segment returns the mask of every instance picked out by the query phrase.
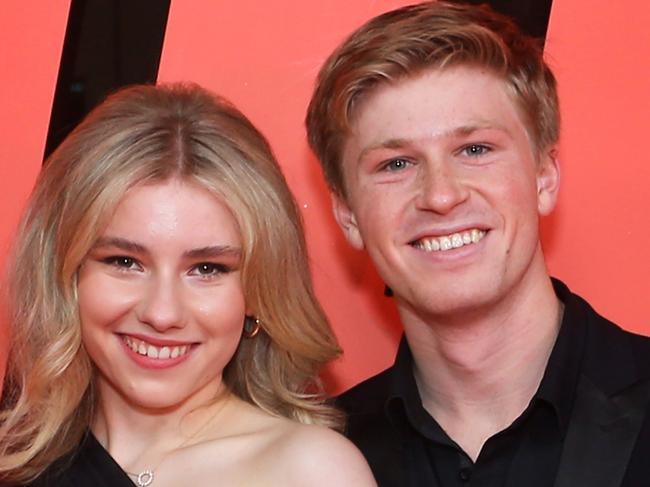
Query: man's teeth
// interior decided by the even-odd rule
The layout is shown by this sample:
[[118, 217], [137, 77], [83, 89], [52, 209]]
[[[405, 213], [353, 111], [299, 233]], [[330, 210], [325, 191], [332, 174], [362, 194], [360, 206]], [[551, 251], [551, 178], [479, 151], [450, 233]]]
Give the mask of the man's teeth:
[[446, 236], [426, 238], [421, 239], [414, 243], [414, 246], [426, 251], [444, 251], [461, 247], [467, 245], [478, 243], [486, 234], [485, 230], [473, 229], [460, 233], [456, 233]]
[[133, 338], [125, 335], [123, 338], [127, 346], [133, 351], [141, 355], [160, 360], [175, 358], [185, 355], [188, 351], [190, 347], [189, 345], [175, 346], [168, 346], [158, 347], [138, 339]]

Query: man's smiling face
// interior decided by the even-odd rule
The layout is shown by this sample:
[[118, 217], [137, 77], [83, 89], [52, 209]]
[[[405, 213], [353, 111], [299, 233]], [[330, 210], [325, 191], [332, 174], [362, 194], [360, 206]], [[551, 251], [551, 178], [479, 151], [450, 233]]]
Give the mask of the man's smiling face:
[[334, 198], [335, 213], [349, 241], [358, 248], [366, 247], [384, 281], [393, 289], [401, 307], [422, 316], [441, 316], [477, 310], [500, 301], [522, 283], [545, 270], [539, 242], [538, 217], [551, 211], [555, 205], [559, 176], [556, 163], [549, 151], [537, 155], [517, 107], [501, 78], [478, 68], [456, 67], [427, 71], [418, 76], [379, 86], [362, 100], [357, 108], [343, 154], [343, 168], [347, 193], [346, 200]]

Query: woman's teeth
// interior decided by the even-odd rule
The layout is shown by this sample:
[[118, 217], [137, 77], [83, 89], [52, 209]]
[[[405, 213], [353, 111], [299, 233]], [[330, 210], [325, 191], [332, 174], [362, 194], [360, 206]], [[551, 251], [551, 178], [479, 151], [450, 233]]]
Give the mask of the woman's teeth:
[[190, 348], [190, 345], [174, 346], [166, 346], [158, 347], [141, 340], [127, 336], [123, 336], [124, 341], [131, 350], [143, 356], [160, 360], [177, 358], [186, 354]]

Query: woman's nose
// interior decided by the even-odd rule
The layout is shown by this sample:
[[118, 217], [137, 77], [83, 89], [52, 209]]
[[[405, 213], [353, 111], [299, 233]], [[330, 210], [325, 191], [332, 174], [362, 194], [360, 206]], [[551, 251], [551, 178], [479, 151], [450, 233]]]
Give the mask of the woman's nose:
[[140, 321], [149, 325], [155, 329], [162, 332], [170, 328], [178, 328], [184, 326], [184, 302], [181, 284], [177, 280], [170, 276], [157, 276], [150, 281], [144, 294], [140, 307], [139, 317]]

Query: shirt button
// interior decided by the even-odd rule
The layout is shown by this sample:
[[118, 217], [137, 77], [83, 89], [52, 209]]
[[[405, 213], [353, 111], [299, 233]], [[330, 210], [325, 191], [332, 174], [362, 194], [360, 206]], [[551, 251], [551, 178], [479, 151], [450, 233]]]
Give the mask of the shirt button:
[[460, 480], [464, 482], [468, 482], [471, 478], [471, 473], [472, 473], [470, 468], [461, 468], [459, 472], [459, 476]]

